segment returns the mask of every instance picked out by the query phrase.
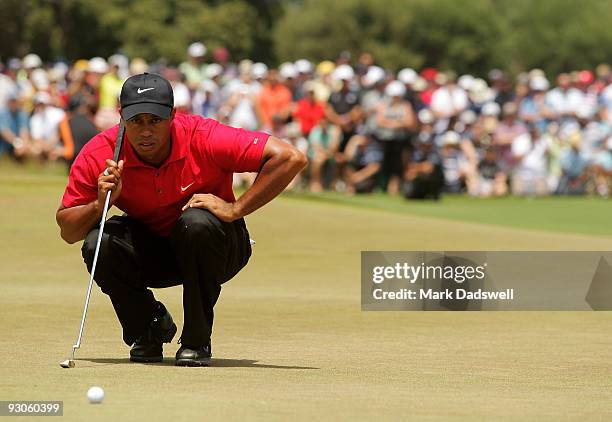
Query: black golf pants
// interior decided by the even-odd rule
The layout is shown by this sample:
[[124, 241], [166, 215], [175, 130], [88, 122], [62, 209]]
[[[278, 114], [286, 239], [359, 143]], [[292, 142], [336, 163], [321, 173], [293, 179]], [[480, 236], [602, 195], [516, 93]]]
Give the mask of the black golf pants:
[[[251, 254], [249, 235], [243, 219], [228, 223], [220, 220], [207, 210], [190, 208], [181, 214], [169, 237], [160, 236], [138, 221], [128, 216], [114, 216], [105, 223], [94, 279], [104, 293], [109, 296], [122, 327], [124, 343], [131, 345], [145, 332], [155, 315], [158, 305], [150, 288], [159, 288], [183, 284], [184, 325], [181, 338], [183, 345], [197, 347], [208, 343], [212, 332], [214, 314], [213, 308], [219, 296], [222, 284], [229, 280], [245, 266]], [[92, 267], [99, 227], [95, 227], [86, 237], [82, 247], [83, 258], [90, 273]]]

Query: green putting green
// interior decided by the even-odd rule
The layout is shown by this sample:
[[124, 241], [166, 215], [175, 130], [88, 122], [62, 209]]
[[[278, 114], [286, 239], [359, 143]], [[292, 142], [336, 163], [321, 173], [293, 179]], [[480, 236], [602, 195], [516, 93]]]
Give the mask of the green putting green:
[[[161, 364], [130, 364], [127, 347], [122, 343], [119, 326], [107, 297], [95, 286], [86, 323], [84, 338], [74, 369], [60, 369], [59, 362], [67, 358], [78, 331], [88, 275], [80, 257], [80, 245], [67, 245], [60, 240], [53, 216], [66, 179], [56, 171], [27, 172], [11, 166], [0, 171], [0, 320], [2, 324], [0, 395], [1, 400], [64, 400], [64, 420], [78, 421], [179, 420], [508, 420], [611, 419], [609, 400], [612, 389], [612, 314], [605, 312], [489, 312], [477, 313], [361, 312], [360, 307], [360, 250], [606, 250], [612, 247], [612, 225], [606, 225], [611, 206], [606, 201], [554, 198], [543, 200], [475, 200], [448, 198], [438, 204], [415, 204], [379, 197], [348, 198], [330, 194], [316, 200], [303, 194], [282, 197], [246, 219], [253, 238], [258, 240], [249, 266], [225, 286], [217, 307], [211, 368], [179, 368], [172, 365], [178, 344], [165, 345], [166, 360]], [[181, 326], [181, 287], [155, 291]], [[103, 405], [89, 405], [85, 393], [93, 384], [104, 388], [106, 395]], [[560, 226], [549, 222], [556, 216], [564, 216]], [[533, 217], [533, 223], [525, 226], [523, 216]]]

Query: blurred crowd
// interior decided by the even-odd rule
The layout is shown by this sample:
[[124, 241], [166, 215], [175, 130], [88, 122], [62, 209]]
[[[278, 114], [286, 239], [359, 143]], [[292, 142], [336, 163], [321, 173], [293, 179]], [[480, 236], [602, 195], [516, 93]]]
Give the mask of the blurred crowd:
[[[313, 63], [305, 59], [284, 63], [276, 68], [246, 60], [234, 64], [224, 47], [211, 52], [201, 42], [189, 45], [184, 62], [175, 67], [162, 61], [153, 63], [119, 54], [66, 63], [44, 63], [35, 53], [1, 63], [0, 84], [0, 154], [22, 162], [28, 160], [63, 160], [69, 166], [85, 143], [95, 134], [118, 123], [118, 97], [123, 81], [132, 74], [152, 72], [161, 74], [173, 84], [177, 111], [210, 117], [230, 125], [251, 130], [263, 130], [294, 144], [309, 157], [309, 165], [288, 188], [313, 191], [334, 190], [350, 194], [381, 191], [416, 199], [438, 198], [446, 192], [483, 196], [564, 194], [609, 196], [612, 177], [612, 79], [609, 65], [550, 76], [538, 68], [512, 77], [496, 68], [483, 78], [430, 68], [416, 70], [406, 67], [396, 73], [377, 65], [372, 55], [364, 52], [358, 58], [342, 52], [336, 59]], [[254, 175], [236, 175], [235, 184], [251, 184]]]

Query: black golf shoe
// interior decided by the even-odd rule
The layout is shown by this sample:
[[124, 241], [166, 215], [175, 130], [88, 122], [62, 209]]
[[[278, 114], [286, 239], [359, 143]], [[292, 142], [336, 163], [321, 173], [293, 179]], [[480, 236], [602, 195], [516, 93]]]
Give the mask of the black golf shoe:
[[178, 329], [167, 309], [160, 302], [160, 315], [154, 318], [145, 332], [133, 345], [130, 351], [130, 360], [136, 362], [159, 362], [163, 360], [163, 349], [162, 344], [171, 342]]
[[176, 366], [209, 366], [211, 362], [212, 353], [210, 341], [208, 344], [200, 347], [193, 347], [182, 345], [176, 354]]

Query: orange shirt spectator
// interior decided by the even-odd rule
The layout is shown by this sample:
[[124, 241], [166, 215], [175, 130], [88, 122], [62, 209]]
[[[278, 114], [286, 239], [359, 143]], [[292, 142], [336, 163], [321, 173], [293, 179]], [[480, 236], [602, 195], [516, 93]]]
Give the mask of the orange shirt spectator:
[[270, 128], [272, 124], [273, 115], [281, 115], [284, 121], [289, 116], [289, 106], [291, 105], [292, 95], [289, 89], [279, 82], [278, 78], [278, 74], [276, 70], [271, 70], [268, 77], [268, 81], [261, 90], [257, 100], [257, 108], [261, 122], [264, 128]]

